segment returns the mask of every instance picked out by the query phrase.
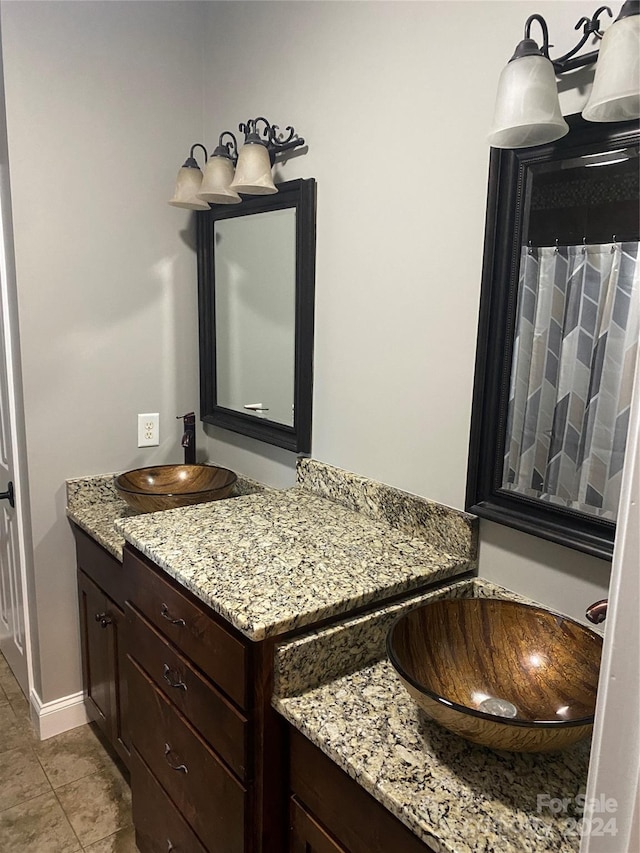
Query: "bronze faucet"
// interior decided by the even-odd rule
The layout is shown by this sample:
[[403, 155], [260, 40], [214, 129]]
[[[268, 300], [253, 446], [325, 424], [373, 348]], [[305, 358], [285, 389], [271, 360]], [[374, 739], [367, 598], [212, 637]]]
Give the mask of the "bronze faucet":
[[191, 412], [181, 416], [177, 416], [177, 419], [183, 419], [185, 431], [181, 441], [181, 445], [184, 449], [184, 464], [196, 464], [196, 448], [195, 425], [195, 413]]
[[600, 624], [606, 619], [608, 606], [608, 599], [603, 599], [594, 603], [587, 608], [585, 615], [588, 620], [595, 624]]

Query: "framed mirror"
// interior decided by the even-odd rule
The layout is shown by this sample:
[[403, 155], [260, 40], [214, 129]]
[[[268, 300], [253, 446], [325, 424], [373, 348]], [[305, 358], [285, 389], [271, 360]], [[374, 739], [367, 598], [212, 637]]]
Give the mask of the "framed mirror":
[[632, 390], [640, 380], [636, 374], [640, 304], [639, 230], [639, 135], [637, 122], [602, 124], [585, 122], [580, 116], [570, 116], [570, 134], [552, 144], [527, 149], [491, 151], [486, 229], [472, 416], [466, 509], [478, 515], [606, 559], [612, 556]]
[[201, 420], [303, 454], [311, 450], [315, 268], [315, 180], [303, 179], [277, 184], [278, 194], [244, 197], [241, 205], [217, 206], [198, 214], [198, 265]]

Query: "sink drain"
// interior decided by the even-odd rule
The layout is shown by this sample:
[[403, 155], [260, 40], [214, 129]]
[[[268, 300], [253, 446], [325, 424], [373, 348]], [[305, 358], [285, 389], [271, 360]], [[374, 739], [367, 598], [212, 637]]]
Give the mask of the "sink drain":
[[492, 715], [510, 718], [516, 717], [518, 712], [516, 706], [507, 700], [501, 698], [489, 697], [479, 704], [478, 709], [484, 712]]

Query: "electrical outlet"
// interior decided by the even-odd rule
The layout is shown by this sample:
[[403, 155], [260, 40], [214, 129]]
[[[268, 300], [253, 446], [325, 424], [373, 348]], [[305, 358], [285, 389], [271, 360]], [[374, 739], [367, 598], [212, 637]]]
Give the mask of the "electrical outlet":
[[138, 414], [138, 447], [155, 446], [159, 445], [159, 413], [147, 413], [143, 414]]

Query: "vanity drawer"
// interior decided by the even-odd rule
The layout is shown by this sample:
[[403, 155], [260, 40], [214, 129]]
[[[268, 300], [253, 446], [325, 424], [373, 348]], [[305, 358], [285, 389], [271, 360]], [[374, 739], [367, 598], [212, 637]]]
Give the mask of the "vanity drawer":
[[129, 677], [130, 706], [136, 708], [132, 723], [132, 743], [144, 761], [208, 850], [223, 853], [244, 853], [246, 791], [234, 778], [204, 741], [153, 684], [135, 662], [130, 658]]
[[127, 646], [136, 661], [152, 679], [156, 687], [162, 691], [241, 779], [245, 778], [248, 730], [247, 719], [234, 708], [175, 648], [127, 602], [126, 609], [127, 631]]
[[169, 850], [175, 853], [208, 853], [137, 753], [134, 749], [131, 755], [131, 772], [133, 821], [135, 826], [137, 847], [144, 853], [165, 853]]
[[[435, 853], [320, 750], [295, 729], [290, 726], [290, 782], [292, 791], [297, 802], [302, 803], [309, 816], [314, 815], [314, 821], [328, 831], [340, 851], [340, 845], [351, 853], [388, 853], [395, 850], [404, 853]], [[292, 844], [290, 853], [298, 853], [296, 832], [303, 832], [303, 824], [299, 821], [292, 825]], [[318, 846], [318, 853], [327, 847]], [[318, 839], [316, 834], [306, 840]]]
[[208, 676], [235, 702], [241, 707], [246, 707], [246, 671], [247, 649], [244, 643], [233, 636], [220, 625], [212, 611], [193, 601], [170, 583], [152, 563], [126, 547], [124, 554], [124, 563], [129, 589], [128, 597], [140, 612], [167, 637]]
[[290, 816], [289, 853], [348, 853], [345, 849], [336, 842], [323, 826], [316, 821], [304, 808], [294, 795], [290, 800]]

